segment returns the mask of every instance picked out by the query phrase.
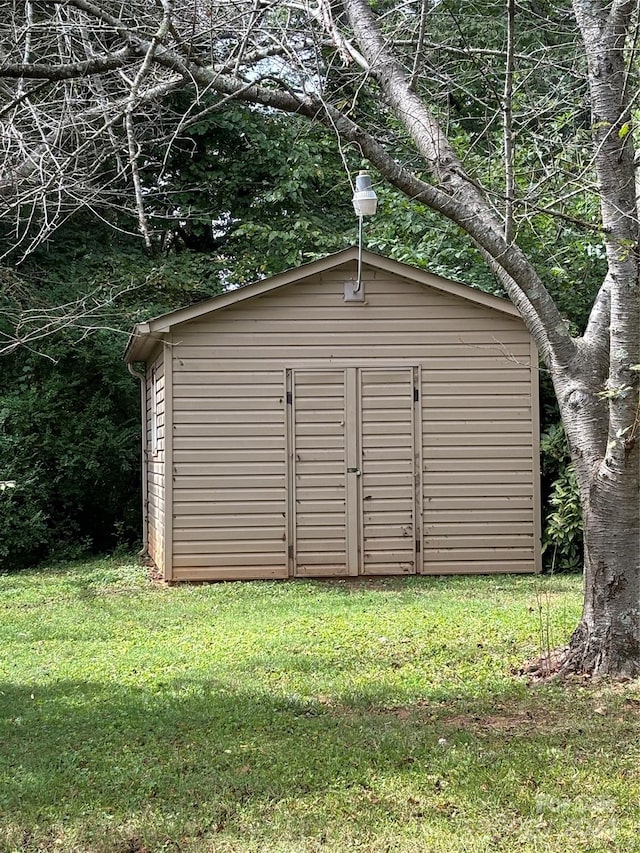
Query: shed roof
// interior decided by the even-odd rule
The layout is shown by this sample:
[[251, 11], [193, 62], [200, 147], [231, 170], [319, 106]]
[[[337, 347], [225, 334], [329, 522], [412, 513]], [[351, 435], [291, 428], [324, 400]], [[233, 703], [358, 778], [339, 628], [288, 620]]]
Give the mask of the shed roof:
[[[127, 362], [144, 361], [157, 341], [176, 325], [196, 319], [219, 310], [268, 293], [280, 288], [340, 267], [358, 259], [358, 247], [351, 247], [344, 250], [273, 276], [212, 297], [186, 307], [169, 312], [135, 326], [129, 338], [124, 357]], [[520, 317], [519, 312], [509, 301], [464, 284], [458, 283], [413, 266], [396, 261], [363, 249], [362, 256], [363, 266], [387, 272], [391, 274], [452, 295], [511, 316]]]

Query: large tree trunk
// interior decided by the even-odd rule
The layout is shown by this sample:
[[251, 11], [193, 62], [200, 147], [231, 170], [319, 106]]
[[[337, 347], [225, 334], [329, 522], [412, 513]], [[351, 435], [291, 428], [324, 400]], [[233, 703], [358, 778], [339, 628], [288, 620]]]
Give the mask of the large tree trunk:
[[603, 387], [608, 365], [592, 350], [574, 369], [573, 379], [565, 380], [556, 375], [555, 385], [579, 487], [584, 529], [584, 601], [582, 618], [566, 648], [538, 662], [538, 674], [559, 674], [608, 675], [635, 677], [640, 675], [640, 446], [638, 421], [622, 435], [610, 439], [610, 407], [616, 403], [597, 389]]
[[605, 477], [600, 471], [581, 490], [584, 526], [584, 607], [581, 621], [571, 639], [562, 667], [564, 671], [598, 675], [611, 674], [633, 677], [640, 675], [640, 514], [639, 499], [640, 455], [636, 441], [624, 470], [612, 471]]

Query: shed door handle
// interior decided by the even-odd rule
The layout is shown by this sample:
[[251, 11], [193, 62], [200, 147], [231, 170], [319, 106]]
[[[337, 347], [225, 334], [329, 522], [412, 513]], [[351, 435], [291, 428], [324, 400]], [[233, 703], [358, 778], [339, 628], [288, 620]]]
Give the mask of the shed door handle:
[[357, 475], [355, 476], [360, 476], [361, 472], [359, 468], [355, 467], [348, 467], [347, 469], [347, 473], [353, 473]]

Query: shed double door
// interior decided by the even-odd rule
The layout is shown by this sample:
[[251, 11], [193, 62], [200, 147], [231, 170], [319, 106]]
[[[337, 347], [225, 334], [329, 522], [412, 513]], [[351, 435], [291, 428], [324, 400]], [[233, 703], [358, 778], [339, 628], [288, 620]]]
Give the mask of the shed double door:
[[418, 505], [421, 488], [420, 471], [420, 412], [417, 367], [367, 368], [348, 368], [316, 370], [294, 369], [288, 371], [290, 535], [290, 563], [294, 576], [343, 576], [416, 573], [419, 555]]

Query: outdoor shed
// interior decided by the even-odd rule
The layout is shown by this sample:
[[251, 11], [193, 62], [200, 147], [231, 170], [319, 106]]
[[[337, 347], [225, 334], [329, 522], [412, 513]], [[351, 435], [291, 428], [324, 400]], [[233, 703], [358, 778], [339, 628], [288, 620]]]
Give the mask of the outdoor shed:
[[130, 365], [138, 364], [142, 380], [145, 542], [150, 556], [167, 581], [372, 575], [531, 572], [540, 570], [540, 527], [537, 351], [516, 309], [506, 300], [365, 251], [358, 288], [358, 249], [350, 249], [140, 324], [134, 329], [124, 356]]

